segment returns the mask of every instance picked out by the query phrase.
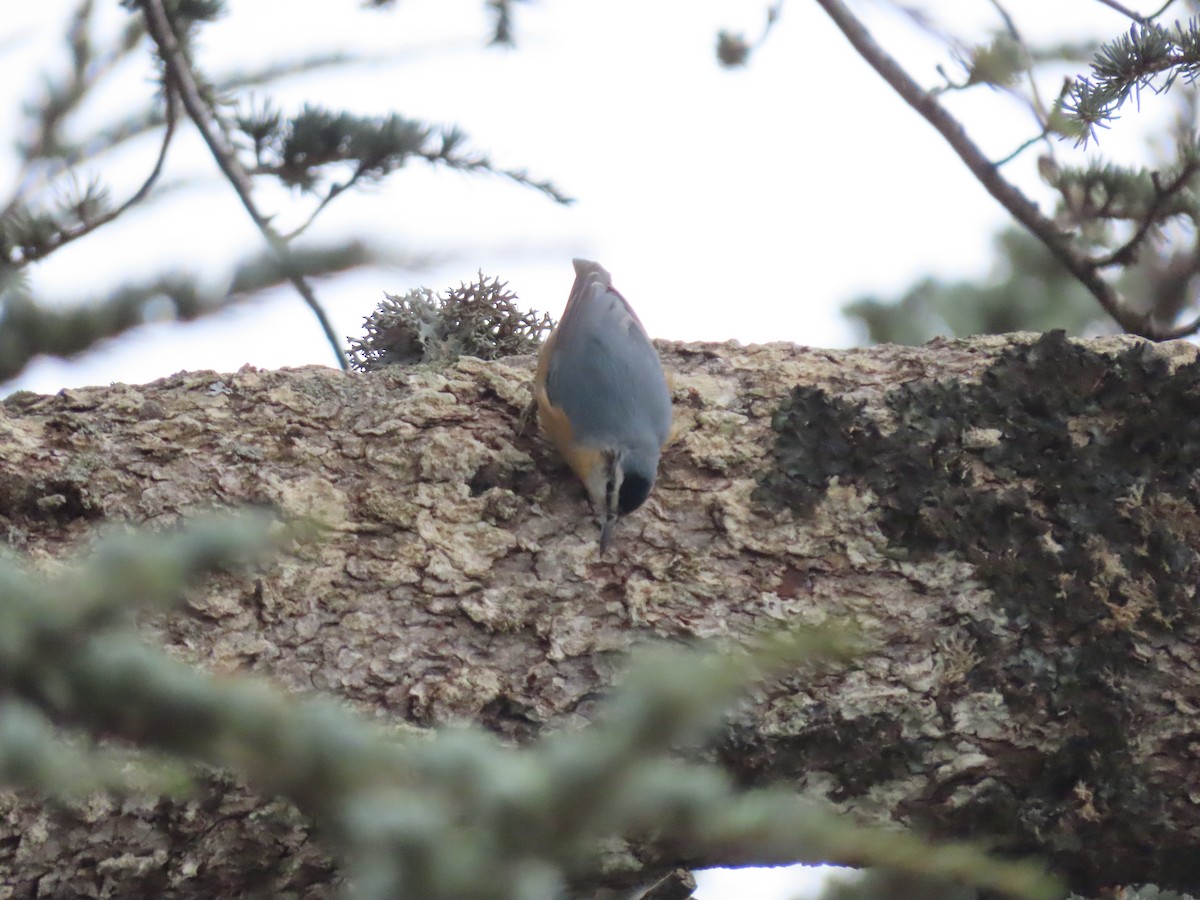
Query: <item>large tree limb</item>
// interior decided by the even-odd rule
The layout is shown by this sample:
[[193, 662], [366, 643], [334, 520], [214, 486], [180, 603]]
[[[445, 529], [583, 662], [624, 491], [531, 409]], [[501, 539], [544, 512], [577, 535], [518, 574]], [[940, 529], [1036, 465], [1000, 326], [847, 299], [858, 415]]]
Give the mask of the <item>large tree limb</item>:
[[[650, 503], [620, 526], [610, 558], [596, 559], [596, 528], [577, 487], [544, 442], [517, 429], [531, 367], [528, 359], [351, 376], [325, 369], [182, 374], [154, 383], [10, 397], [0, 418], [0, 512], [11, 544], [47, 564], [109, 521], [164, 526], [197, 509], [257, 502], [329, 522], [332, 534], [253, 575], [225, 575], [191, 596], [188, 614], [146, 624], [182, 657], [216, 671], [255, 670], [296, 691], [330, 690], [362, 709], [422, 726], [468, 718], [514, 740], [583, 724], [622, 665], [620, 652], [646, 639], [744, 635], [793, 622], [853, 619], [876, 649], [845, 672], [769, 685], [736, 715], [717, 755], [744, 783], [785, 780], [868, 819], [897, 821], [949, 837], [982, 836], [1013, 852], [1044, 854], [1082, 890], [1141, 881], [1195, 891], [1200, 880], [1192, 849], [1200, 832], [1200, 774], [1193, 762], [1200, 677], [1195, 591], [1200, 577], [1195, 461], [1200, 439], [1197, 349], [1118, 338], [1086, 343], [1026, 336], [833, 353], [782, 346], [668, 345], [681, 430]], [[0, 883], [22, 895], [40, 889], [207, 896], [252, 884], [269, 893], [327, 889], [335, 872], [294, 813], [216, 781], [203, 798], [150, 804], [93, 803], [66, 812], [27, 797], [1, 799]], [[685, 848], [632, 848], [652, 867], [756, 862], [752, 847], [734, 859], [691, 858]]]

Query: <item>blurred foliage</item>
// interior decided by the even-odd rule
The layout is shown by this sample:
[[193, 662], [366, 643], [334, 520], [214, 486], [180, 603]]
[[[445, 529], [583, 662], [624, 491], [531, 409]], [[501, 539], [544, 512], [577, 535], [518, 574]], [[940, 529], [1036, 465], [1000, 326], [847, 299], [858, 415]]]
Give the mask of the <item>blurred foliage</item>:
[[[7, 290], [0, 282], [0, 380], [15, 377], [33, 358], [41, 354], [68, 357], [84, 352], [104, 339], [144, 324], [160, 321], [191, 321], [287, 283], [287, 276], [277, 257], [266, 250], [254, 257], [240, 261], [219, 293], [199, 285], [195, 279], [180, 273], [168, 273], [142, 281], [115, 286], [103, 294], [77, 304], [42, 306], [30, 296], [20, 272]], [[295, 260], [300, 272], [309, 275], [327, 275], [357, 267], [378, 259], [378, 255], [362, 244], [351, 242], [325, 247], [311, 246]]]
[[498, 278], [487, 279], [481, 271], [476, 281], [436, 294], [426, 288], [419, 288], [402, 295], [385, 294], [385, 298], [364, 322], [364, 337], [349, 337], [351, 366], [365, 372], [392, 365], [451, 361], [462, 355], [490, 359], [536, 352], [544, 337], [555, 325], [548, 314], [522, 310], [516, 302], [517, 298]]
[[1028, 232], [1011, 226], [996, 237], [996, 262], [990, 276], [982, 281], [947, 282], [928, 275], [905, 290], [898, 299], [869, 294], [854, 299], [842, 310], [858, 327], [865, 342], [919, 345], [937, 336], [956, 337], [1027, 330], [1046, 331], [1061, 328], [1073, 335], [1095, 333], [1111, 325], [1086, 289]]
[[[875, 869], [858, 873], [834, 874], [819, 896], [817, 900], [995, 900], [995, 895], [967, 884], [932, 881], [926, 878], [908, 873]], [[1197, 900], [1191, 895], [1162, 890], [1153, 885], [1120, 887], [1112, 892], [1112, 900]], [[1088, 900], [1075, 894], [1071, 894], [1064, 900]]]
[[457, 727], [406, 738], [362, 720], [329, 700], [293, 698], [252, 679], [212, 675], [183, 664], [135, 636], [132, 619], [137, 610], [179, 604], [187, 586], [208, 573], [259, 561], [270, 550], [315, 539], [312, 526], [283, 527], [265, 514], [197, 521], [172, 535], [119, 534], [102, 541], [92, 556], [49, 577], [36, 575], [9, 557], [0, 557], [0, 687], [0, 773], [7, 782], [57, 794], [87, 786], [138, 790], [138, 783], [120, 785], [111, 754], [75, 740], [75, 750], [64, 749], [62, 737], [115, 738], [165, 759], [224, 767], [261, 792], [286, 797], [318, 826], [316, 833], [348, 864], [351, 895], [366, 898], [549, 898], [564, 895], [568, 882], [597, 873], [605, 849], [618, 837], [691, 853], [770, 861], [855, 859], [932, 877], [955, 878], [1030, 898], [1058, 897], [1061, 890], [1034, 865], [996, 861], [970, 845], [929, 845], [905, 833], [859, 827], [821, 805], [797, 797], [789, 788], [742, 790], [715, 764], [682, 761], [678, 751], [698, 747], [721, 726], [726, 709], [755, 683], [842, 662], [855, 649], [853, 640], [831, 629], [771, 635], [743, 648], [659, 647], [643, 650], [592, 725], [581, 731], [552, 733], [518, 749], [481, 730]]
[[[834, 874], [816, 900], [995, 900], [995, 895], [969, 885], [935, 881], [905, 873], [875, 869], [859, 873]], [[1118, 887], [1111, 894], [1111, 900], [1197, 900], [1191, 895], [1161, 889], [1152, 885]], [[1070, 894], [1064, 900], [1089, 900], [1076, 894]]]
[[[308, 279], [397, 257], [377, 240], [347, 238], [342, 247], [316, 247], [298, 242], [307, 227], [339, 196], [356, 187], [376, 184], [412, 162], [504, 177], [564, 204], [571, 200], [548, 181], [534, 179], [521, 170], [497, 168], [486, 154], [470, 149], [467, 137], [459, 127], [428, 124], [396, 113], [372, 117], [305, 104], [297, 112], [282, 112], [268, 98], [250, 101], [249, 90], [271, 88], [284, 78], [365, 60], [358, 55], [324, 54], [294, 60], [268, 61], [248, 70], [211, 75], [203, 71], [199, 38], [207, 25], [223, 17], [227, 5], [216, 0], [122, 0], [129, 18], [114, 38], [100, 39], [94, 0], [80, 0], [63, 35], [70, 63], [64, 73], [48, 69], [41, 77], [38, 93], [24, 104], [24, 121], [16, 142], [19, 169], [9, 197], [0, 199], [0, 378], [12, 378], [37, 354], [70, 356], [154, 318], [192, 319], [256, 297], [268, 288], [291, 283], [313, 310], [342, 361], [343, 349], [331, 332]], [[209, 147], [223, 176], [238, 189], [274, 260], [275, 277], [250, 286], [243, 276], [248, 268], [264, 269], [262, 260], [251, 259], [236, 267], [232, 283], [220, 284], [175, 270], [144, 278], [139, 286], [97, 287], [96, 298], [70, 304], [32, 295], [24, 270], [139, 207], [161, 218], [157, 201], [169, 191], [160, 179], [180, 124], [186, 120], [223, 140]], [[116, 117], [83, 125], [82, 108], [113, 89], [113, 72], [139, 54], [155, 57], [160, 73], [157, 97], [122, 104]], [[119, 199], [101, 174], [112, 153], [149, 134], [157, 135], [160, 150], [139, 188]], [[287, 212], [304, 223], [287, 235], [273, 231], [278, 212], [252, 209], [251, 184], [268, 179], [291, 189], [297, 198]], [[147, 26], [158, 10], [164, 14], [182, 54], [175, 58], [164, 49], [162, 33]], [[511, 24], [510, 3], [489, 2], [498, 42]], [[297, 216], [296, 207], [306, 200], [311, 208]], [[162, 227], [181, 227], [168, 218]]]
[[[947, 48], [957, 73], [938, 65], [943, 82], [924, 93], [870, 36], [841, 0], [818, 1], [886, 81], [938, 129], [989, 192], [999, 200], [1043, 249], [1007, 230], [999, 237], [997, 270], [982, 283], [949, 283], [928, 276], [895, 298], [859, 297], [850, 303], [845, 313], [862, 324], [869, 340], [918, 344], [937, 334], [956, 335], [1063, 328], [1075, 334], [1107, 330], [1109, 318], [1128, 330], [1157, 339], [1190, 335], [1200, 330], [1200, 284], [1192, 276], [1200, 267], [1200, 95], [1195, 84], [1200, 68], [1200, 1], [1176, 0], [1144, 15], [1112, 0], [1100, 0], [1130, 21], [1129, 29], [1104, 42], [1069, 41], [1038, 45], [1026, 41], [1018, 18], [1002, 3], [991, 4], [997, 21], [993, 33], [981, 41], [964, 40], [941, 26], [926, 8], [893, 2], [894, 9]], [[961, 123], [937, 98], [951, 92], [965, 93], [982, 88], [1007, 93], [1029, 112], [1032, 133], [1002, 160], [986, 160]], [[1114, 127], [1128, 104], [1171, 92], [1173, 121], [1164, 134], [1155, 123], [1153, 164], [1124, 165], [1102, 158], [1094, 151], [1102, 130]], [[1039, 177], [1054, 192], [1056, 209], [1051, 220], [1004, 178], [1003, 165], [1036, 148]], [[718, 59], [725, 65], [745, 65], [760, 44], [723, 31], [718, 38]], [[779, 18], [779, 3], [769, 5], [769, 23]], [[1057, 94], [1045, 89], [1058, 82]]]
[[776, 0], [767, 6], [763, 28], [759, 36], [754, 41], [748, 40], [742, 32], [718, 31], [716, 53], [719, 64], [727, 68], [735, 68], [747, 65], [753, 52], [764, 44], [779, 19], [783, 5], [783, 0]]
[[[514, 26], [514, 8], [517, 4], [528, 0], [484, 0], [484, 4], [492, 19], [492, 26], [489, 43], [493, 45], [515, 46], [516, 42]], [[366, 6], [383, 7], [395, 5], [396, 0], [364, 0]]]
[[[282, 184], [311, 193], [325, 190], [325, 203], [356, 183], [375, 183], [414, 158], [464, 171], [483, 171], [502, 175], [540, 191], [559, 203], [572, 202], [549, 182], [532, 180], [522, 171], [496, 169], [486, 156], [465, 152], [467, 136], [456, 128], [439, 128], [395, 114], [382, 117], [359, 116], [307, 105], [295, 116], [284, 116], [266, 103], [258, 109], [238, 116], [235, 123], [251, 144], [256, 162], [254, 174], [275, 176]], [[350, 165], [350, 174], [344, 182], [325, 187], [334, 164]]]
[[855, 873], [840, 873], [833, 875], [819, 896], [819, 900], [979, 900], [979, 892], [969, 885], [940, 882], [916, 875], [892, 870], [874, 869]]
[[493, 16], [493, 31], [490, 42], [495, 45], [515, 46], [514, 25], [514, 14], [513, 9], [517, 2], [526, 2], [526, 0], [485, 0], [486, 4]]

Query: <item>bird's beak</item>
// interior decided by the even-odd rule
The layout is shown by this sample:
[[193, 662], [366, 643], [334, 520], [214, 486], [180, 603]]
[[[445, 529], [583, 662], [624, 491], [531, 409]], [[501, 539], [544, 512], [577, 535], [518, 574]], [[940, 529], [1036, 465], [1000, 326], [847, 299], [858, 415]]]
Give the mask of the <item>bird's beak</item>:
[[604, 557], [611, 541], [613, 531], [617, 520], [617, 516], [610, 514], [605, 519], [602, 525], [599, 547], [599, 554], [602, 559]]

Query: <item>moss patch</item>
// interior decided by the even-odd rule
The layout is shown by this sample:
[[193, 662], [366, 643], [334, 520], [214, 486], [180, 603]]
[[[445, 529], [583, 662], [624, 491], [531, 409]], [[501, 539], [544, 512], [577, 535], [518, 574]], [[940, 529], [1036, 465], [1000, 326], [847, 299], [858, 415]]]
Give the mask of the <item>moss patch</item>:
[[[776, 416], [775, 469], [762, 479], [757, 498], [807, 512], [819, 501], [832, 478], [870, 488], [880, 500], [881, 528], [898, 551], [912, 559], [953, 552], [969, 560], [1012, 617], [1031, 617], [1034, 630], [1104, 630], [1114, 634], [1169, 626], [1177, 617], [1191, 617], [1200, 576], [1200, 482], [1194, 478], [1200, 455], [1200, 367], [1190, 364], [1170, 374], [1167, 363], [1146, 344], [1116, 356], [1097, 353], [1054, 332], [1000, 357], [976, 384], [926, 382], [903, 385], [888, 395], [886, 405], [898, 427], [886, 434], [861, 409], [813, 388], [797, 388]], [[1097, 651], [1080, 647], [1081, 657]]]
[[[999, 687], [1015, 717], [1055, 723], [1070, 738], [1024, 782], [1023, 821], [1032, 831], [1082, 783], [1106, 828], [1113, 824], [1107, 813], [1136, 820], [1139, 807], [1157, 807], [1131, 760], [1129, 741], [1141, 711], [1120, 693], [1124, 676], [1141, 677], [1153, 663], [1130, 651], [1136, 635], [1149, 637], [1195, 623], [1200, 570], [1200, 365], [1188, 364], [1175, 369], [1147, 343], [1117, 354], [1100, 354], [1055, 332], [1000, 355], [976, 383], [926, 381], [900, 385], [885, 398], [890, 421], [881, 424], [856, 405], [814, 388], [797, 388], [775, 418], [774, 468], [761, 479], [757, 499], [808, 514], [820, 501], [833, 478], [871, 490], [879, 500], [879, 522], [895, 556], [916, 561], [948, 553], [969, 561], [1021, 637], [1019, 652], [985, 620], [967, 623], [982, 659], [966, 683]], [[1009, 818], [1010, 835], [1020, 825]]]

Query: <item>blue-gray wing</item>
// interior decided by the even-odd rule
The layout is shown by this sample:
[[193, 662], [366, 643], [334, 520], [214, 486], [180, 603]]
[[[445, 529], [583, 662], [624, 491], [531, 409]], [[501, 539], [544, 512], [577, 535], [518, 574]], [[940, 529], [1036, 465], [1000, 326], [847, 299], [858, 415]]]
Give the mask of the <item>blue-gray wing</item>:
[[546, 389], [551, 402], [563, 409], [571, 423], [575, 439], [589, 446], [659, 449], [669, 437], [672, 412], [670, 394], [658, 356], [634, 310], [612, 286], [610, 274], [596, 262], [575, 259], [576, 278], [554, 342], [547, 373]]

